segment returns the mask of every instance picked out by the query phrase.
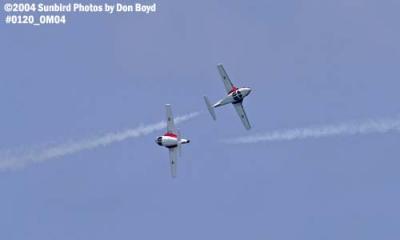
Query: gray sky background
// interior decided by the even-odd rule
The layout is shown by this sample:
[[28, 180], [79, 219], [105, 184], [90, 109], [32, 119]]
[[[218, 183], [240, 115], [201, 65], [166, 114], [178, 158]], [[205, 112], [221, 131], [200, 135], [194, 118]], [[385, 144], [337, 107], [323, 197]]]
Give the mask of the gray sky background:
[[[201, 110], [201, 116], [181, 125], [181, 132], [193, 142], [183, 148], [183, 156], [178, 163], [178, 178], [171, 180], [167, 150], [156, 146], [153, 140], [163, 131], [106, 147], [71, 155], [15, 171], [0, 172], [0, 239], [286, 239], [398, 239], [400, 235], [399, 142], [400, 135], [393, 133], [242, 145], [221, 144], [220, 139], [280, 129], [384, 117], [396, 117], [399, 113], [400, 61], [399, 0], [352, 0], [322, 1], [318, 0], [250, 1], [211, 0], [197, 1], [170, 0], [157, 1], [158, 13], [151, 15], [72, 15], [65, 26], [44, 26], [40, 27], [1, 25], [0, 49], [1, 53], [0, 106], [1, 112], [0, 149], [26, 149], [44, 144], [57, 143], [158, 122], [164, 119], [164, 103], [172, 103], [175, 116]], [[250, 133], [245, 131], [231, 106], [217, 110], [218, 122], [213, 122], [207, 112], [202, 97], [205, 93], [214, 101], [224, 96], [224, 89], [216, 68], [218, 62], [224, 63], [226, 70], [236, 85], [253, 87], [253, 91], [244, 103], [253, 128]]]

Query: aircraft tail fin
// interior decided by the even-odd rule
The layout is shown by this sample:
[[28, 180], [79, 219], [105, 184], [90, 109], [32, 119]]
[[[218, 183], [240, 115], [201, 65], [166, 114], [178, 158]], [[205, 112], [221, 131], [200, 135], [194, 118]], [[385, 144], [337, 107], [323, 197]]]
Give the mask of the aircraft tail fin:
[[214, 108], [210, 103], [207, 97], [205, 96], [204, 95], [204, 99], [208, 109], [210, 113], [210, 114], [214, 120], [216, 120], [216, 116]]

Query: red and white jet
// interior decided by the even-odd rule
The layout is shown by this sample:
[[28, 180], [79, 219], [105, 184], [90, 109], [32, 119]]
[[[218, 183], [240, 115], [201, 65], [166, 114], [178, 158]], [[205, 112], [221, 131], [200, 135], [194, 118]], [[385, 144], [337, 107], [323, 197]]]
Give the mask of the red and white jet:
[[214, 109], [215, 108], [231, 103], [235, 108], [245, 128], [248, 130], [252, 127], [249, 122], [242, 103], [245, 97], [249, 95], [251, 91], [251, 89], [247, 87], [238, 88], [232, 84], [222, 64], [218, 64], [217, 68], [222, 78], [227, 94], [225, 97], [213, 105], [211, 105], [207, 97], [203, 96], [209, 111], [213, 119], [216, 120], [216, 115]]
[[181, 146], [182, 144], [186, 144], [190, 142], [190, 140], [186, 139], [182, 139], [180, 133], [176, 128], [174, 123], [174, 119], [172, 113], [171, 106], [168, 104], [166, 104], [167, 126], [167, 131], [163, 136], [159, 136], [156, 140], [156, 142], [159, 146], [163, 146], [167, 148], [168, 148], [169, 152], [170, 163], [171, 169], [171, 173], [172, 177], [176, 177], [176, 172], [177, 154], [178, 150], [181, 154]]

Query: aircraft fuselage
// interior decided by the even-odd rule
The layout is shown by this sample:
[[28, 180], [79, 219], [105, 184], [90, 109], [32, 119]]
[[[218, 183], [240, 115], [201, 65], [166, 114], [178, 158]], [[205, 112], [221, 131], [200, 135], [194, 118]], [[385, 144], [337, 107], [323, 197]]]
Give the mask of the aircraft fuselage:
[[[178, 146], [178, 140], [177, 135], [176, 135], [172, 133], [167, 133], [162, 136], [160, 136], [155, 140], [156, 142], [159, 146], [163, 146], [167, 148], [173, 148]], [[186, 139], [180, 139], [180, 143], [182, 144], [186, 144], [190, 142], [190, 140]]]
[[234, 88], [229, 92], [227, 96], [222, 99], [212, 106], [215, 107], [219, 107], [228, 104], [233, 104], [237, 103], [242, 102], [244, 98], [248, 96], [250, 94], [251, 90], [250, 88], [245, 87], [243, 88]]

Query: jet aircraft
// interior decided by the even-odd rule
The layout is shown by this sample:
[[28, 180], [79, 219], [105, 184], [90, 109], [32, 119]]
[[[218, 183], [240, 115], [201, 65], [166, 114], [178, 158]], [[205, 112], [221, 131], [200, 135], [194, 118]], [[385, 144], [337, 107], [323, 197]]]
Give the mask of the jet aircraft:
[[167, 148], [169, 151], [170, 164], [172, 177], [176, 177], [177, 152], [181, 153], [181, 146], [182, 144], [186, 144], [190, 142], [190, 140], [181, 138], [181, 134], [180, 133], [176, 128], [174, 123], [174, 119], [171, 108], [171, 105], [167, 104], [164, 106], [166, 107], [167, 125], [167, 131], [163, 136], [159, 136], [156, 140], [156, 142], [159, 146], [163, 146]]
[[222, 64], [218, 64], [217, 67], [223, 81], [227, 94], [225, 97], [213, 105], [212, 106], [210, 102], [206, 96], [203, 96], [208, 109], [213, 119], [216, 120], [216, 116], [214, 108], [215, 108], [232, 103], [239, 116], [245, 128], [249, 130], [251, 127], [243, 106], [243, 102], [244, 98], [250, 95], [251, 89], [247, 87], [238, 88], [233, 85]]

